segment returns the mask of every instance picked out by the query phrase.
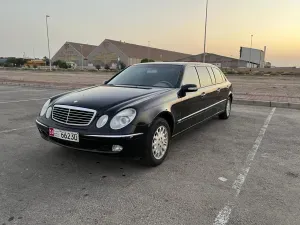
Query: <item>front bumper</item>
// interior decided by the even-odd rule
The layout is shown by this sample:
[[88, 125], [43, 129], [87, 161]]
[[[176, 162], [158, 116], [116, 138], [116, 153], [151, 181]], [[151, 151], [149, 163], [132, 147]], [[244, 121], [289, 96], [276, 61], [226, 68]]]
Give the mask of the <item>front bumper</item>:
[[105, 153], [121, 153], [112, 151], [112, 145], [119, 145], [123, 147], [123, 149], [121, 152], [129, 151], [137, 153], [142, 152], [142, 148], [145, 138], [145, 134], [141, 132], [137, 133], [120, 135], [106, 134], [108, 135], [96, 134], [89, 134], [86, 132], [80, 132], [76, 131], [79, 133], [79, 142], [73, 142], [64, 140], [49, 136], [49, 128], [55, 128], [68, 131], [75, 131], [70, 128], [60, 127], [57, 126], [55, 127], [47, 125], [36, 119], [36, 124], [42, 138], [55, 144], [65, 147], [74, 149], [94, 152]]

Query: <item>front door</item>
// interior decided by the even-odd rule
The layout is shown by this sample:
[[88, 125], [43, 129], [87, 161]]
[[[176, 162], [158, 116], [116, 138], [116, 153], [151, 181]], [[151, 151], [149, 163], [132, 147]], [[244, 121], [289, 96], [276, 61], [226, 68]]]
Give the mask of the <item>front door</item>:
[[202, 96], [201, 94], [199, 79], [195, 67], [191, 66], [186, 66], [183, 77], [181, 86], [187, 84], [194, 84], [198, 87], [198, 91], [194, 92], [187, 92], [182, 96], [178, 95], [178, 102], [172, 106], [172, 110], [176, 111], [176, 127], [174, 133], [178, 133], [192, 126], [200, 120], [202, 116], [201, 109], [205, 107], [205, 102], [206, 96]]

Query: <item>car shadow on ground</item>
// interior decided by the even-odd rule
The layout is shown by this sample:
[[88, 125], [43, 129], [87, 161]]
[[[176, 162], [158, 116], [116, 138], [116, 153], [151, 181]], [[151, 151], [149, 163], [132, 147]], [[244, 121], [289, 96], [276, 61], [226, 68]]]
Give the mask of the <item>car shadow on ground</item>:
[[[116, 179], [127, 177], [137, 177], [142, 176], [147, 173], [156, 173], [161, 167], [166, 168], [172, 164], [172, 160], [176, 160], [176, 164], [181, 161], [189, 161], [193, 154], [203, 154], [200, 152], [194, 152], [191, 156], [188, 150], [188, 143], [190, 140], [199, 138], [199, 132], [205, 132], [211, 130], [214, 125], [219, 122], [217, 118], [213, 118], [200, 124], [185, 132], [175, 137], [171, 142], [169, 154], [164, 163], [160, 166], [154, 168], [145, 166], [140, 157], [134, 157], [130, 155], [109, 155], [75, 150], [57, 146], [51, 143], [47, 143], [47, 148], [41, 140], [39, 145], [40, 151], [44, 153], [35, 156], [35, 164], [31, 166], [37, 171], [48, 171], [47, 174], [53, 177], [56, 173], [60, 177], [62, 174], [69, 175], [74, 178], [79, 177], [84, 177], [88, 178], [90, 176], [100, 178], [112, 177]], [[180, 156], [180, 161], [176, 159]]]
[[[143, 163], [141, 157], [137, 156], [134, 156], [130, 154], [103, 154], [91, 152], [75, 150], [57, 146], [53, 146], [53, 152], [48, 154], [55, 154], [62, 159], [68, 160], [69, 159], [75, 160], [79, 163], [84, 165], [87, 164], [94, 163], [105, 166], [105, 168], [110, 167], [114, 167], [122, 165], [125, 166], [129, 166], [141, 170], [148, 169]], [[191, 138], [196, 138], [198, 132], [205, 132], [207, 129], [220, 121], [217, 117], [213, 118], [203, 122], [180, 134], [173, 138], [170, 144], [170, 149], [169, 154], [176, 154], [176, 152], [172, 151], [173, 147], [180, 145], [182, 141]]]

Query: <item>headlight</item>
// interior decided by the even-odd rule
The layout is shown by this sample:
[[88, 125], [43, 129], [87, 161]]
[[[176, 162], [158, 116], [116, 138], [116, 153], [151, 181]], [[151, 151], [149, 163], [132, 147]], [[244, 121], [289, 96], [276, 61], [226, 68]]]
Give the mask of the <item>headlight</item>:
[[51, 115], [52, 109], [52, 107], [49, 107], [47, 110], [46, 114], [46, 118], [49, 119]]
[[103, 127], [107, 122], [108, 120], [108, 116], [106, 115], [102, 115], [98, 120], [96, 124], [96, 127], [99, 128]]
[[133, 120], [136, 116], [136, 110], [132, 108], [128, 108], [130, 109], [126, 109], [120, 112], [114, 116], [110, 123], [110, 127], [115, 130], [120, 129], [126, 126], [131, 122], [133, 121]]
[[50, 104], [50, 100], [51, 99], [47, 100], [45, 104], [44, 104], [40, 113], [40, 116], [42, 116], [46, 113], [47, 109]]

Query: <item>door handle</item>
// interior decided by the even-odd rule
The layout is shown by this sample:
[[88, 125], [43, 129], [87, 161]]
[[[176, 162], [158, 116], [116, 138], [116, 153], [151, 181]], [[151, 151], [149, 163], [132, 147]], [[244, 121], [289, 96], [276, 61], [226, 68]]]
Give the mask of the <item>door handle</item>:
[[200, 97], [202, 98], [206, 96], [206, 93], [204, 92], [202, 93], [201, 93]]
[[219, 88], [218, 87], [217, 92], [220, 93], [221, 89]]

